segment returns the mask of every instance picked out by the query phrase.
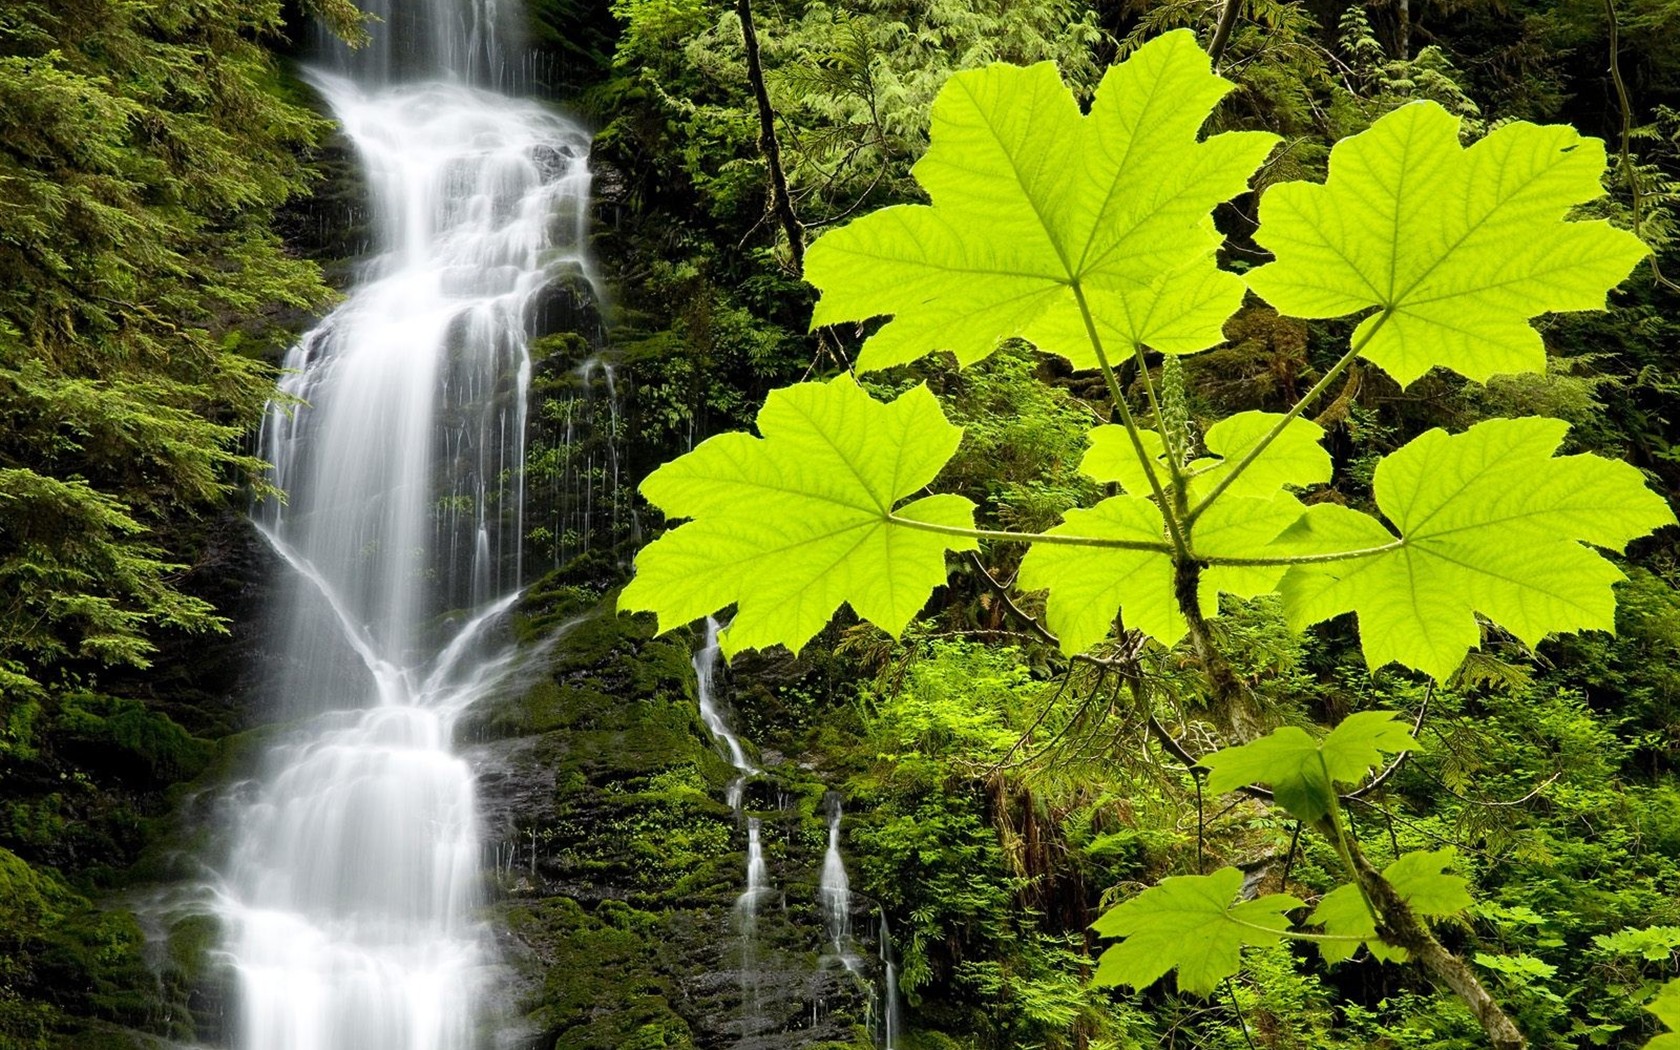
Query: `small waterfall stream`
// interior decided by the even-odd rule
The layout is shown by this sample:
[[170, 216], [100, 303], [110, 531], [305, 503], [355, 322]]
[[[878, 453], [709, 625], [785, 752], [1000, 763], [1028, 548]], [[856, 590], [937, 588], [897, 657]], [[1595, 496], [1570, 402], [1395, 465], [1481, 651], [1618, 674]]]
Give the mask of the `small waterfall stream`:
[[384, 17], [373, 45], [308, 73], [355, 147], [367, 177], [378, 248], [346, 300], [290, 351], [283, 388], [263, 430], [263, 449], [287, 498], [257, 507], [257, 526], [289, 568], [273, 605], [278, 661], [270, 682], [276, 705], [300, 720], [268, 754], [260, 775], [232, 796], [232, 844], [216, 891], [225, 951], [236, 976], [234, 1041], [239, 1050], [473, 1050], [490, 950], [477, 918], [479, 834], [472, 769], [452, 750], [455, 719], [500, 679], [514, 657], [494, 636], [520, 585], [529, 308], [557, 271], [583, 272], [583, 222], [589, 187], [586, 132], [544, 106], [490, 90], [510, 61], [505, 30], [513, 5], [497, 0], [376, 0], [363, 6]]
[[[828, 790], [822, 799], [827, 821], [827, 842], [817, 888], [817, 899], [828, 946], [844, 971], [872, 984], [879, 983], [870, 1018], [870, 1027], [885, 1050], [896, 1050], [901, 1024], [896, 962], [885, 913], [880, 914], [877, 941], [879, 971], [871, 975], [852, 941], [852, 913], [857, 904], [840, 846], [844, 806], [841, 794]], [[758, 936], [759, 915], [765, 901], [775, 897], [763, 848], [762, 818], [751, 816], [747, 818], [746, 886], [735, 902], [735, 919], [740, 938], [742, 1005], [741, 1030], [745, 1042], [761, 1032], [767, 1024]], [[716, 619], [708, 616], [702, 643], [693, 655], [698, 713], [715, 743], [739, 774], [728, 786], [727, 799], [738, 820], [744, 815], [745, 785], [750, 778], [764, 774], [747, 757], [744, 746], [727, 721], [718, 697], [717, 670], [721, 655], [718, 636], [721, 628]], [[813, 1027], [820, 1021], [821, 1006], [814, 998], [811, 1005]], [[784, 796], [780, 808], [788, 807]]]
[[715, 742], [723, 748], [727, 758], [739, 774], [728, 789], [728, 802], [739, 817], [742, 808], [745, 784], [748, 778], [760, 772], [747, 758], [741, 742], [729, 725], [718, 705], [716, 695], [716, 672], [721, 652], [718, 638], [721, 626], [715, 618], [707, 617], [703, 643], [693, 656], [697, 687], [697, 703], [702, 720]]
[[741, 933], [741, 974], [743, 1001], [742, 1024], [743, 1035], [751, 1036], [764, 1028], [764, 1006], [762, 990], [762, 976], [758, 954], [758, 916], [765, 899], [773, 895], [768, 868], [763, 855], [760, 819], [755, 817], [747, 820], [748, 835], [746, 887], [737, 900], [735, 908], [736, 920]]
[[858, 972], [860, 962], [850, 948], [852, 896], [849, 879], [840, 849], [840, 834], [843, 811], [842, 797], [836, 792], [830, 791], [825, 796], [824, 802], [828, 817], [828, 841], [820, 877], [819, 890], [825, 924], [834, 953], [848, 971]]
[[883, 972], [882, 1015], [878, 1037], [884, 1050], [896, 1050], [900, 1040], [902, 1024], [898, 979], [898, 973], [891, 935], [884, 910], [880, 917], [879, 951]]

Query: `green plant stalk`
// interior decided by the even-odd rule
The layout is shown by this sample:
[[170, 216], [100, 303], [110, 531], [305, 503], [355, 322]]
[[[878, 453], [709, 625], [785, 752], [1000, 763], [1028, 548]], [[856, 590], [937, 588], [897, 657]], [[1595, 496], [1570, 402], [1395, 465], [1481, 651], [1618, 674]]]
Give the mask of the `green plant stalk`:
[[[1178, 498], [1175, 502], [1182, 502], [1186, 476], [1183, 462], [1168, 429], [1157, 392], [1150, 377], [1144, 348], [1139, 344], [1134, 344], [1133, 348], [1139, 369], [1139, 375], [1144, 385], [1148, 401], [1155, 417], [1167, 456], [1170, 478]], [[1186, 448], [1184, 455], [1187, 463], [1188, 452]]]
[[944, 535], [1007, 542], [1042, 543], [1054, 545], [1079, 546], [1173, 554], [1173, 548], [1165, 542], [1077, 536], [1043, 533], [1020, 533], [1001, 530], [976, 529], [932, 523], [897, 516], [889, 513], [885, 519], [888, 523]]
[[[890, 514], [884, 519], [890, 524], [943, 535], [1001, 542], [1040, 543], [1054, 545], [1142, 551], [1171, 555], [1175, 553], [1169, 543], [1059, 534], [970, 528], [937, 524]], [[1401, 548], [1406, 544], [1402, 538], [1390, 544], [1341, 552], [1252, 558], [1231, 556], [1216, 556], [1199, 559], [1197, 564], [1209, 566], [1282, 566], [1319, 564], [1370, 557]]]
[[1343, 551], [1304, 555], [1290, 555], [1269, 557], [1215, 556], [1202, 558], [1205, 565], [1255, 566], [1284, 566], [1318, 564], [1359, 559], [1379, 555], [1406, 547], [1406, 539], [1400, 538], [1390, 543], [1372, 547]]
[[1360, 881], [1358, 869], [1353, 860], [1352, 851], [1353, 845], [1347, 832], [1340, 804], [1321, 749], [1317, 759], [1327, 784], [1331, 787], [1328, 812], [1322, 820], [1332, 826], [1334, 833], [1334, 845], [1348, 875], [1358, 888], [1367, 911], [1374, 923], [1380, 921], [1380, 915], [1364, 884]]
[[1349, 935], [1315, 934], [1310, 932], [1290, 930], [1278, 930], [1232, 917], [1228, 917], [1228, 921], [1246, 928], [1277, 934], [1287, 939], [1313, 943], [1364, 943], [1366, 938]]
[[1148, 453], [1142, 443], [1139, 428], [1126, 402], [1095, 325], [1094, 318], [1079, 281], [1073, 280], [1070, 285], [1079, 307], [1089, 341], [1097, 359], [1113, 402], [1151, 486], [1154, 495], [1161, 510], [1175, 555], [1179, 559], [1190, 559], [1192, 555], [1182, 529], [1156, 475]]
[[1354, 362], [1391, 315], [1391, 311], [1386, 309], [1377, 315], [1377, 319], [1317, 383], [1305, 393], [1259, 442], [1254, 445], [1221, 480], [1187, 515], [1187, 524], [1191, 524], [1230, 487], [1237, 477], [1251, 465], [1308, 405], [1317, 400]]
[[[1369, 905], [1373, 905], [1378, 935], [1389, 945], [1404, 949], [1425, 974], [1445, 985], [1467, 1005], [1487, 1035], [1494, 1050], [1527, 1050], [1527, 1040], [1466, 963], [1443, 946], [1395, 888], [1368, 860], [1355, 842], [1347, 841], [1345, 862], [1350, 864], [1355, 879]], [[1316, 830], [1329, 837], [1336, 833], [1322, 820], [1314, 823]]]

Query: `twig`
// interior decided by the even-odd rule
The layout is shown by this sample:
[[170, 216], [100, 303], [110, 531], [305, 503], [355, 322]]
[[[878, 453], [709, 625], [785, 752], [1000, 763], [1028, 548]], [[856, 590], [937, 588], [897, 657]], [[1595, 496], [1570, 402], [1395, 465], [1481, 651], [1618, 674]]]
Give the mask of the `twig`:
[[767, 163], [771, 193], [771, 207], [788, 237], [790, 255], [795, 273], [803, 274], [804, 239], [803, 228], [794, 212], [782, 163], [775, 127], [775, 116], [764, 81], [762, 63], [749, 0], [737, 0], [736, 8], [742, 28], [749, 79], [756, 102], [760, 124], [759, 145]]
[[[1630, 196], [1631, 232], [1638, 238], [1642, 221], [1641, 214], [1642, 193], [1637, 171], [1633, 162], [1630, 143], [1633, 117], [1630, 94], [1621, 72], [1619, 62], [1619, 21], [1614, 0], [1603, 0], [1609, 30], [1609, 71], [1619, 104], [1620, 118], [1619, 166], [1627, 181]], [[1667, 277], [1662, 271], [1656, 251], [1652, 250], [1647, 259], [1656, 284], [1672, 292], [1680, 292], [1680, 284]]]
[[1241, 10], [1242, 0], [1225, 0], [1213, 37], [1208, 47], [1208, 54], [1212, 67], [1217, 70], [1234, 28], [1234, 24]]

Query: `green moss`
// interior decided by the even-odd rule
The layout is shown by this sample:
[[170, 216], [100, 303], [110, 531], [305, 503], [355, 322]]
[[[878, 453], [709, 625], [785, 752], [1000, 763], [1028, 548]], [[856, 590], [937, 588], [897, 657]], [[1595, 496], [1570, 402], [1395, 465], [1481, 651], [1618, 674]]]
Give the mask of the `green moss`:
[[62, 698], [56, 722], [66, 744], [82, 753], [91, 764], [154, 784], [166, 784], [194, 777], [206, 767], [214, 750], [212, 743], [194, 737], [167, 716], [137, 701], [88, 693], [73, 693]]
[[[0, 1046], [25, 1048], [70, 1045], [53, 1041], [65, 1032], [79, 1030], [70, 1018], [91, 1018], [140, 1027], [149, 1023], [158, 998], [158, 985], [143, 959], [144, 938], [133, 914], [123, 911], [102, 911], [69, 888], [54, 872], [32, 867], [14, 853], [0, 848], [0, 990]], [[79, 1047], [99, 1045], [92, 1041], [72, 1044]]]
[[629, 1047], [687, 1049], [694, 1045], [690, 1029], [670, 1004], [680, 993], [671, 978], [659, 971], [662, 917], [655, 913], [638, 911], [622, 901], [603, 902], [592, 915], [575, 900], [556, 898], [510, 910], [506, 916], [511, 929], [535, 949], [547, 965], [540, 1007], [530, 1018], [552, 1036], [555, 1050], [622, 1050]]

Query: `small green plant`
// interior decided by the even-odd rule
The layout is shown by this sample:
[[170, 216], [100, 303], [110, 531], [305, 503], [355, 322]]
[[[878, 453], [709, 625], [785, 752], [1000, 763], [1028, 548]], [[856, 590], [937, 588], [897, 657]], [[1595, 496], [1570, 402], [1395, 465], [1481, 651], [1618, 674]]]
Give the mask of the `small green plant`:
[[[1486, 420], [1457, 435], [1432, 429], [1377, 462], [1371, 481], [1376, 513], [1302, 498], [1332, 478], [1321, 429], [1302, 415], [1361, 358], [1406, 386], [1437, 366], [1481, 382], [1498, 373], [1544, 371], [1545, 347], [1530, 321], [1544, 312], [1596, 309], [1649, 249], [1608, 222], [1570, 220], [1571, 209], [1603, 194], [1604, 146], [1565, 127], [1512, 123], [1463, 148], [1459, 119], [1432, 102], [1404, 105], [1333, 149], [1327, 182], [1273, 184], [1262, 197], [1257, 241], [1274, 260], [1241, 275], [1218, 268], [1212, 208], [1240, 194], [1277, 140], [1262, 132], [1199, 133], [1229, 84], [1214, 74], [1188, 31], [1158, 37], [1109, 70], [1085, 114], [1052, 66], [996, 67], [955, 75], [934, 104], [932, 144], [913, 172], [933, 203], [885, 208], [821, 237], [808, 251], [806, 278], [821, 291], [813, 325], [891, 318], [865, 342], [857, 367], [877, 371], [944, 349], [969, 366], [1014, 337], [1103, 375], [1114, 421], [1091, 430], [1082, 472], [1121, 491], [1039, 533], [978, 529], [966, 497], [924, 493], [963, 440], [925, 386], [880, 402], [849, 376], [772, 391], [758, 418], [759, 435], [721, 434], [650, 475], [641, 492], [680, 525], [643, 549], [620, 608], [655, 611], [665, 629], [736, 605], [723, 650], [805, 645], [841, 606], [898, 635], [947, 576], [946, 553], [989, 543], [1027, 544], [1017, 585], [1047, 592], [1046, 619], [1067, 655], [1088, 657], [1125, 627], [1169, 647], [1187, 638], [1226, 726], [1241, 743], [1200, 759], [1211, 789], [1267, 797], [1334, 844], [1348, 880], [1296, 925], [1303, 902], [1283, 893], [1235, 903], [1244, 879], [1236, 868], [1165, 880], [1108, 912], [1096, 929], [1122, 940], [1101, 959], [1096, 980], [1145, 987], [1174, 969], [1180, 989], [1205, 993], [1239, 970], [1243, 946], [1314, 941], [1328, 962], [1349, 959], [1362, 945], [1385, 960], [1410, 960], [1464, 999], [1498, 1048], [1526, 1044], [1470, 966], [1441, 946], [1426, 922], [1471, 904], [1450, 850], [1408, 852], [1380, 871], [1363, 856], [1340, 814], [1340, 797], [1416, 742], [1395, 711], [1357, 712], [1320, 740], [1296, 727], [1260, 735], [1260, 717], [1208, 628], [1221, 596], [1277, 595], [1296, 630], [1351, 612], [1370, 668], [1396, 663], [1444, 682], [1481, 642], [1483, 617], [1532, 647], [1554, 632], [1612, 628], [1618, 568], [1598, 550], [1617, 550], [1675, 518], [1632, 466], [1590, 455], [1558, 455], [1569, 425], [1541, 417]], [[1291, 318], [1359, 317], [1344, 355], [1285, 413], [1243, 412], [1214, 423], [1200, 440], [1168, 419], [1146, 355], [1189, 355], [1221, 343], [1224, 324], [1250, 292]], [[1119, 380], [1131, 362], [1155, 428], [1145, 427]]]

